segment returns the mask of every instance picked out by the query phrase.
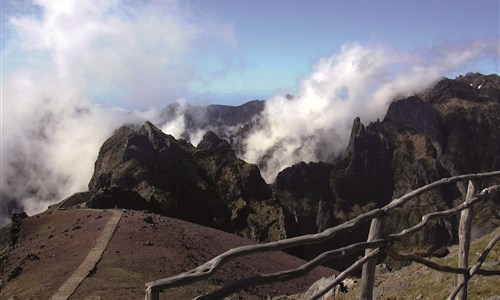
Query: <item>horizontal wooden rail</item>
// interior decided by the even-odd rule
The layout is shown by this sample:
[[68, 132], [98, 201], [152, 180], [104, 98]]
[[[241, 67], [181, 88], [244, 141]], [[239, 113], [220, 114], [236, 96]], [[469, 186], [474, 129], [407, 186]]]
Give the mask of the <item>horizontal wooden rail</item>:
[[[210, 277], [221, 267], [233, 258], [263, 252], [281, 250], [296, 246], [322, 243], [332, 238], [342, 231], [351, 230], [375, 218], [381, 218], [391, 210], [402, 205], [411, 199], [437, 187], [462, 181], [482, 179], [496, 177], [500, 177], [500, 171], [484, 173], [461, 175], [439, 180], [412, 191], [392, 201], [384, 207], [375, 209], [360, 215], [346, 222], [316, 234], [310, 234], [269, 243], [243, 246], [231, 249], [221, 254], [202, 265], [183, 273], [170, 277], [146, 283], [146, 300], [159, 299], [159, 292], [166, 289], [184, 285]], [[343, 248], [326, 252], [326, 256], [320, 256], [310, 262], [305, 264], [297, 269], [270, 274], [258, 274], [228, 286], [224, 292], [216, 295], [228, 295], [246, 287], [260, 284], [285, 280], [307, 274], [310, 267], [320, 265], [326, 257], [338, 255], [337, 251], [342, 249], [344, 254], [353, 249], [359, 250], [380, 247], [388, 242], [393, 241], [418, 230], [425, 226], [430, 219], [455, 214], [473, 205], [486, 195], [500, 188], [500, 185], [493, 185], [479, 193], [469, 201], [448, 210], [428, 214], [422, 217], [422, 221], [418, 224], [399, 233], [389, 235], [384, 238], [371, 242], [352, 244], [348, 250]], [[200, 297], [196, 299], [213, 299], [208, 294], [206, 298]], [[370, 252], [370, 257], [375, 255], [376, 250]], [[366, 255], [360, 260], [367, 259]], [[355, 264], [359, 264], [359, 259]], [[338, 281], [338, 276], [334, 282]]]

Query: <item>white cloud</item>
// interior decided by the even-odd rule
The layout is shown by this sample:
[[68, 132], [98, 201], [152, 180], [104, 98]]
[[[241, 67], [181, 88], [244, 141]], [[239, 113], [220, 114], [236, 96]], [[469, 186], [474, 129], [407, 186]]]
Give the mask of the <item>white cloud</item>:
[[181, 138], [186, 128], [185, 123], [185, 118], [184, 116], [186, 107], [186, 103], [185, 99], [181, 98], [181, 99], [177, 100], [175, 106], [172, 107], [176, 109], [174, 110], [168, 121], [160, 127], [162, 131], [169, 134], [178, 139]]
[[[123, 124], [146, 121], [160, 122], [158, 110], [154, 106], [162, 107], [183, 95], [190, 81], [196, 78], [196, 65], [191, 64], [189, 57], [194, 53], [218, 45], [221, 64], [227, 63], [227, 58], [237, 45], [230, 25], [213, 20], [199, 12], [192, 11], [181, 2], [174, 1], [66, 0], [37, 0], [33, 2], [23, 1], [5, 1], [4, 6], [9, 15], [2, 17], [6, 35], [2, 37], [3, 45], [2, 142], [2, 159], [1, 184], [4, 209], [15, 202], [22, 205], [29, 215], [38, 212], [74, 192], [86, 190], [100, 146], [113, 130]], [[133, 110], [144, 107], [148, 110]]]
[[[231, 64], [231, 54], [238, 46], [231, 24], [217, 21], [198, 11], [191, 10], [180, 1], [84, 0], [38, 0], [34, 2], [6, 0], [3, 7], [10, 14], [1, 16], [6, 31], [3, 37], [2, 149], [1, 194], [22, 204], [30, 215], [74, 192], [85, 190], [93, 171], [93, 165], [102, 142], [121, 124], [149, 120], [155, 123], [162, 121], [155, 105], [163, 106], [182, 97], [194, 78], [208, 80], [210, 76], [220, 76]], [[478, 42], [461, 45], [452, 44], [428, 50], [408, 52], [377, 46], [345, 45], [338, 54], [320, 60], [300, 85], [298, 94], [293, 100], [278, 94], [268, 101], [262, 117], [263, 125], [252, 133], [245, 142], [244, 159], [256, 163], [267, 157], [263, 175], [270, 182], [281, 169], [299, 161], [329, 160], [343, 151], [346, 146], [352, 120], [359, 115], [365, 123], [382, 116], [390, 100], [397, 95], [412, 93], [431, 83], [443, 74], [464, 67], [469, 62], [488, 54], [498, 57], [498, 42]], [[184, 119], [179, 114], [163, 129], [179, 138], [185, 129]], [[192, 57], [209, 50], [209, 65], [218, 67], [200, 72], [196, 65], [205, 63]], [[190, 134], [193, 140], [198, 141], [202, 136], [203, 130]], [[144, 108], [148, 110], [128, 112], [131, 108]]]
[[468, 44], [452, 44], [442, 45], [432, 49], [422, 49], [412, 52], [407, 52], [378, 45], [364, 46], [357, 43], [344, 44], [339, 53], [320, 60], [314, 67], [310, 75], [301, 82], [298, 94], [292, 100], [281, 94], [276, 95], [267, 101], [262, 117], [262, 125], [252, 132], [246, 140], [243, 158], [250, 162], [263, 164], [261, 171], [267, 181], [272, 182], [280, 170], [302, 161], [330, 161], [343, 152], [348, 142], [352, 123], [355, 117], [360, 117], [363, 122], [367, 123], [383, 117], [390, 102], [397, 97], [405, 97], [420, 91], [440, 78], [444, 74], [458, 69], [484, 56], [494, 57], [498, 47], [494, 42], [473, 42]]
[[[142, 107], [163, 101], [174, 100], [183, 95], [190, 80], [196, 76], [195, 68], [187, 61], [187, 57], [198, 47], [201, 40], [209, 39], [212, 43], [217, 42], [230, 50], [235, 47], [235, 38], [230, 26], [194, 16], [174, 1], [156, 1], [126, 2], [111, 0], [63, 0], [51, 1], [39, 0], [35, 3], [42, 8], [41, 16], [23, 15], [11, 19], [11, 25], [19, 40], [21, 49], [28, 52], [31, 67], [54, 68], [56, 77], [71, 80], [71, 84], [84, 87], [84, 91], [91, 97], [99, 97], [103, 102], [108, 97], [122, 100], [121, 105], [129, 107], [140, 102]], [[36, 57], [40, 57], [34, 66], [32, 60]]]
[[98, 106], [80, 98], [78, 91], [65, 86], [64, 82], [54, 83], [51, 77], [38, 76], [38, 73], [22, 72], [14, 74], [5, 79], [3, 92], [2, 163], [2, 196], [15, 199], [30, 214], [38, 212], [55, 202], [78, 191], [84, 191], [93, 171], [93, 165], [101, 145], [114, 129], [125, 123], [142, 122], [146, 119], [154, 120], [158, 115], [156, 110], [130, 113], [123, 110]]

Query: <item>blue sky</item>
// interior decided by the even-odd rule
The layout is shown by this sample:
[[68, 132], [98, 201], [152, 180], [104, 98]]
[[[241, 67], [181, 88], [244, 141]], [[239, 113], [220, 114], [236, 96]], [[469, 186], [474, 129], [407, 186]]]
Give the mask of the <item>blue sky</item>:
[[[412, 51], [445, 43], [466, 42], [470, 40], [483, 39], [499, 39], [500, 24], [499, 17], [499, 1], [376, 1], [287, 1], [283, 0], [273, 1], [245, 1], [200, 0], [192, 1], [192, 5], [211, 12], [219, 18], [233, 24], [238, 43], [238, 50], [244, 63], [244, 68], [231, 70], [224, 78], [213, 80], [210, 87], [214, 91], [233, 90], [242, 93], [267, 95], [276, 89], [284, 89], [293, 91], [300, 79], [308, 74], [312, 65], [320, 58], [339, 51], [342, 44], [353, 41], [370, 44], [382, 44], [403, 50]], [[498, 58], [496, 62], [490, 60], [473, 65], [471, 71], [490, 73], [499, 73]]]
[[[45, 64], [51, 60], [59, 71], [63, 64], [74, 69], [83, 69], [79, 82], [85, 81], [88, 96], [106, 105], [122, 105], [126, 107], [155, 105], [184, 97], [189, 102], [238, 104], [251, 99], [271, 97], [277, 91], [296, 93], [299, 82], [307, 77], [318, 60], [340, 52], [343, 45], [356, 42], [365, 45], [382, 45], [402, 51], [415, 52], [423, 51], [432, 52], [434, 47], [442, 48], [449, 44], [455, 47], [482, 40], [498, 41], [500, 28], [499, 0], [473, 1], [395, 1], [330, 1], [326, 0], [308, 1], [263, 0], [241, 1], [216, 0], [164, 1], [91, 1], [59, 0], [49, 1], [3, 0], [2, 31], [4, 73], [17, 69], [44, 68], [50, 72], [56, 72]], [[125, 40], [130, 35], [124, 47], [122, 42], [106, 44], [106, 39], [90, 35], [89, 41], [73, 38], [87, 35], [84, 24], [100, 21], [104, 24], [117, 24], [116, 20], [106, 19], [115, 13], [121, 23], [117, 30]], [[442, 75], [453, 76], [461, 72], [474, 71], [486, 73], [499, 73], [498, 56], [494, 57], [490, 54], [486, 59], [478, 59], [462, 68]], [[67, 30], [67, 21], [51, 24], [51, 18], [61, 20], [59, 11], [70, 2], [75, 11], [68, 10], [67, 19], [74, 18], [75, 31]], [[116, 59], [104, 55], [100, 63], [98, 53], [108, 53], [114, 50], [123, 63], [99, 68]], [[149, 98], [157, 100], [132, 104], [133, 100], [120, 103], [120, 98], [140, 99]], [[53, 37], [55, 42], [32, 48], [25, 46], [41, 40], [45, 42]], [[46, 28], [37, 36], [32, 33], [37, 26]], [[129, 74], [119, 79], [109, 77], [125, 72]], [[150, 57], [150, 65], [135, 62]], [[172, 58], [169, 62], [157, 63], [164, 57]], [[30, 24], [26, 20], [37, 20], [38, 24]], [[95, 57], [90, 57], [88, 52], [96, 52]], [[24, 21], [12, 24], [16, 18]], [[93, 61], [98, 66], [89, 68]], [[149, 44], [145, 48], [138, 44]], [[151, 53], [153, 46], [158, 48]], [[86, 61], [79, 59], [88, 56]]]

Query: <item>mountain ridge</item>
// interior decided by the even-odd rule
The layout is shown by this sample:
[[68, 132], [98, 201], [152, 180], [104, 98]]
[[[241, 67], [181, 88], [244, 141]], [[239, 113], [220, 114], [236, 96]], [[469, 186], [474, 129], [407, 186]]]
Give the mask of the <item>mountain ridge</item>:
[[[243, 113], [248, 123], [230, 126], [238, 128], [221, 138], [216, 131], [207, 130], [196, 147], [186, 141], [164, 133], [149, 121], [136, 128], [124, 126], [117, 129], [102, 146], [95, 164], [95, 172], [89, 182], [89, 191], [70, 196], [59, 205], [59, 209], [76, 210], [84, 208], [105, 209], [117, 208], [155, 213], [226, 231], [259, 242], [265, 242], [317, 232], [342, 223], [364, 212], [383, 205], [407, 192], [441, 178], [461, 174], [500, 170], [500, 76], [469, 73], [454, 79], [443, 79], [425, 91], [393, 102], [389, 105], [385, 118], [365, 125], [358, 117], [353, 120], [350, 139], [344, 153], [332, 161], [299, 163], [282, 170], [272, 184], [267, 184], [260, 174], [258, 166], [241, 160], [238, 155], [242, 140], [258, 122], [258, 115], [252, 114], [265, 106], [264, 102], [255, 102]], [[419, 221], [423, 214], [449, 208], [463, 201], [466, 186], [458, 184], [441, 188], [421, 195], [413, 202], [406, 204], [384, 219], [383, 233], [399, 231]], [[457, 217], [447, 217], [432, 223], [424, 230], [393, 245], [396, 249], [426, 255], [457, 242]], [[474, 214], [473, 231], [478, 235], [483, 235], [500, 226], [500, 198], [497, 194], [488, 197]], [[353, 233], [340, 234], [324, 245], [304, 246], [289, 250], [292, 254], [308, 260], [326, 250], [365, 240], [368, 228], [366, 223]], [[233, 120], [227, 113], [227, 106], [215, 106], [211, 125], [221, 131]], [[349, 257], [333, 261], [328, 265], [339, 270], [345, 268], [360, 253], [356, 253]]]
[[[148, 121], [137, 131], [121, 129], [105, 143], [96, 163], [96, 171], [89, 185], [91, 191], [110, 187], [131, 189], [152, 203], [168, 203], [178, 191], [176, 187], [162, 186], [162, 182], [175, 182], [186, 187], [174, 203], [187, 203], [184, 208], [192, 217], [171, 211], [173, 206], [163, 207], [163, 212], [179, 218], [232, 232], [257, 241], [267, 241], [317, 232], [342, 223], [368, 210], [385, 205], [392, 199], [421, 186], [441, 178], [459, 174], [481, 172], [500, 168], [500, 94], [500, 76], [469, 73], [456, 79], [443, 79], [422, 93], [397, 100], [390, 104], [384, 120], [372, 122], [366, 126], [357, 117], [353, 122], [350, 140], [343, 155], [334, 161], [315, 163], [300, 163], [285, 169], [279, 173], [274, 183], [266, 186], [256, 165], [247, 164], [239, 159], [229, 140], [219, 138], [216, 133], [208, 131], [196, 148], [188, 143], [164, 134]], [[463, 185], [447, 187], [422, 195], [416, 204], [408, 204], [386, 220], [385, 230], [389, 232], [401, 229], [430, 211], [450, 208], [453, 203], [459, 201], [465, 192]], [[401, 244], [428, 254], [442, 247], [456, 242], [457, 221], [454, 216], [432, 225], [428, 229]], [[358, 235], [340, 235], [335, 241], [325, 246], [307, 246], [289, 251], [303, 258], [312, 258], [325, 249], [363, 240], [368, 228], [362, 225]], [[477, 220], [477, 232], [487, 232], [497, 224], [494, 213], [500, 205], [497, 197], [484, 210], [484, 220]], [[112, 167], [101, 164], [110, 160], [106, 154], [117, 139], [122, 141], [118, 149], [124, 152], [116, 158], [117, 164]], [[147, 159], [170, 151], [175, 154], [153, 163]], [[350, 263], [348, 259], [332, 263], [333, 267], [341, 268]], [[114, 180], [101, 182], [103, 168]], [[162, 163], [169, 167], [161, 171], [150, 171], [160, 168]], [[256, 117], [247, 114], [248, 120], [255, 121]], [[195, 217], [194, 206], [202, 214]], [[228, 107], [218, 106], [212, 109], [224, 110]], [[262, 220], [262, 211], [268, 216]]]

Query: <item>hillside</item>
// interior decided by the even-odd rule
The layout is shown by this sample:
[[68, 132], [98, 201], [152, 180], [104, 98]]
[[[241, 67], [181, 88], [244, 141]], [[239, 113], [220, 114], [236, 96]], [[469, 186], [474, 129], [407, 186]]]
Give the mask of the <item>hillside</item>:
[[[200, 264], [231, 248], [252, 243], [251, 241], [213, 229], [154, 214], [130, 210], [119, 211], [123, 214], [109, 243], [96, 267], [84, 280], [69, 299], [85, 299], [91, 296], [100, 297], [91, 299], [140, 299], [144, 297], [144, 284], [149, 281], [175, 275]], [[77, 268], [82, 263], [112, 215], [112, 210], [68, 209], [60, 210], [55, 206], [44, 213], [26, 218], [21, 221], [19, 237], [13, 249], [9, 249], [4, 241], [1, 246], [2, 250], [0, 260], [1, 299], [9, 299], [13, 296], [19, 297], [14, 299], [49, 299]], [[162, 297], [170, 299], [187, 299], [216, 288], [235, 279], [258, 272], [269, 272], [296, 267], [304, 262], [300, 259], [278, 252], [255, 255], [239, 259], [222, 268], [213, 278], [203, 282], [165, 292]], [[310, 284], [320, 277], [334, 274], [332, 270], [325, 268], [319, 268], [308, 276], [288, 282], [254, 288], [243, 291], [240, 295], [246, 299], [260, 299], [270, 296], [296, 293], [307, 289]], [[1, 230], [2, 237], [9, 236], [10, 225]]]
[[[453, 290], [456, 284], [456, 276], [453, 274], [444, 273], [433, 270], [419, 264], [413, 263], [411, 265], [395, 271], [386, 271], [380, 268], [379, 273], [376, 279], [374, 293], [376, 299], [446, 299]], [[468, 299], [500, 299], [500, 290], [498, 286], [498, 276], [485, 277], [483, 276], [477, 276], [470, 281], [468, 291]], [[469, 259], [469, 265], [471, 266], [476, 263], [477, 259], [488, 243], [496, 234], [500, 233], [500, 228], [498, 228], [491, 233], [472, 242]], [[485, 262], [486, 269], [493, 269], [500, 270], [500, 244], [496, 245], [489, 254]], [[454, 246], [449, 248], [450, 253], [443, 258], [432, 258], [433, 261], [442, 265], [457, 266], [457, 260], [458, 247]], [[355, 288], [349, 293], [344, 295], [343, 299], [357, 299], [356, 295], [359, 289]]]
[[[212, 132], [207, 132], [197, 147], [183, 140], [178, 140], [162, 131], [151, 123], [147, 122], [137, 130], [126, 127], [119, 128], [102, 146], [95, 164], [95, 171], [89, 183], [89, 194], [78, 202], [87, 201], [89, 206], [99, 208], [112, 208], [116, 206], [126, 208], [147, 209], [158, 213], [233, 233], [258, 241], [277, 240], [282, 236], [279, 221], [280, 209], [272, 197], [271, 189], [262, 178], [257, 166], [243, 161], [237, 157], [227, 141], [219, 138]], [[130, 197], [129, 206], [123, 201]], [[143, 208], [137, 207], [142, 202]], [[112, 203], [106, 203], [107, 199]]]
[[[397, 100], [391, 103], [384, 119], [364, 125], [359, 118], [354, 120], [349, 143], [343, 156], [332, 162], [318, 163], [302, 163], [289, 167], [279, 173], [274, 184], [274, 194], [278, 203], [283, 206], [286, 233], [288, 237], [306, 233], [316, 233], [334, 225], [340, 224], [366, 211], [385, 205], [393, 199], [419, 187], [445, 177], [462, 174], [500, 170], [500, 77], [496, 75], [485, 75], [471, 73], [454, 79], [444, 79], [420, 94]], [[387, 233], [399, 231], [418, 221], [424, 213], [450, 208], [463, 200], [465, 189], [462, 184], [449, 186], [426, 193], [385, 218], [383, 231]], [[428, 255], [443, 246], [451, 245], [457, 241], [457, 218], [449, 217], [430, 224], [425, 230], [406, 239], [399, 245], [402, 249]], [[475, 215], [474, 232], [480, 236], [499, 226], [500, 196], [490, 198]], [[341, 236], [335, 241], [325, 247], [304, 247], [297, 252], [303, 257], [311, 257], [327, 248], [336, 247], [365, 239], [368, 227], [364, 226], [354, 235]], [[350, 263], [344, 260], [334, 263], [337, 269]]]

